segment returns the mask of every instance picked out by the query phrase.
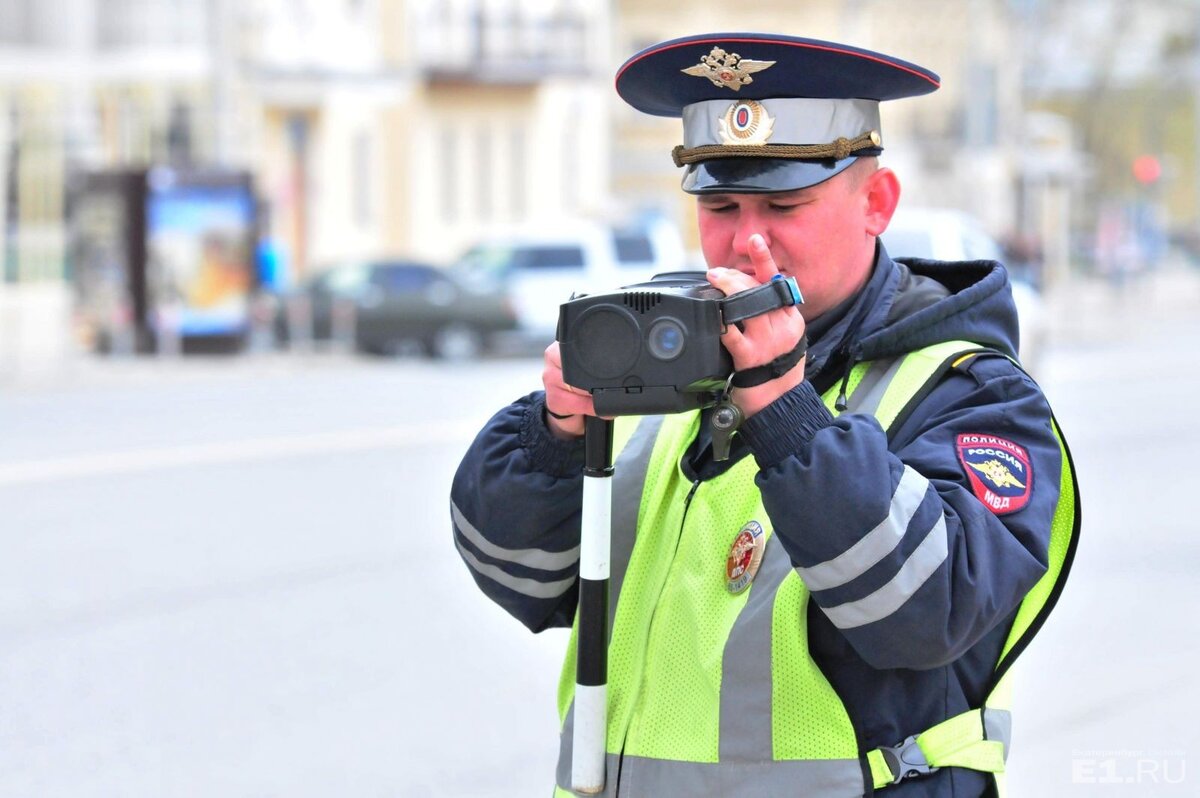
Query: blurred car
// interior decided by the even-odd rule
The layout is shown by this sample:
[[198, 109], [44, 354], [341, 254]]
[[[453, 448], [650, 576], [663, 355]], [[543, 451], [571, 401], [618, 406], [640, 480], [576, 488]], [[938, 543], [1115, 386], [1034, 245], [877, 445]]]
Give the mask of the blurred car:
[[472, 247], [450, 269], [471, 284], [508, 295], [517, 317], [519, 335], [527, 341], [537, 341], [543, 346], [554, 339], [560, 305], [577, 292], [594, 293], [649, 279], [656, 273], [683, 269], [686, 265], [684, 247], [677, 228], [664, 219], [654, 217], [621, 227], [585, 221], [566, 222], [549, 227], [525, 228], [485, 238]]
[[489, 348], [496, 333], [516, 327], [516, 318], [506, 297], [494, 292], [474, 289], [446, 270], [421, 262], [384, 260], [335, 266], [317, 274], [283, 302], [275, 318], [276, 339], [286, 344], [293, 336], [326, 341], [343, 335], [351, 336], [357, 351], [391, 356], [414, 344], [430, 356], [447, 359], [473, 358]]
[[[975, 218], [964, 212], [942, 208], [907, 208], [902, 205], [896, 212], [881, 238], [889, 255], [894, 258], [911, 257], [940, 260], [993, 260], [1004, 262], [1003, 248], [983, 228]], [[1020, 327], [1020, 355], [1022, 363], [1029, 371], [1035, 372], [1048, 336], [1048, 315], [1041, 294], [1025, 275], [1016, 275], [1011, 268], [1009, 274], [1012, 293], [1017, 309]]]

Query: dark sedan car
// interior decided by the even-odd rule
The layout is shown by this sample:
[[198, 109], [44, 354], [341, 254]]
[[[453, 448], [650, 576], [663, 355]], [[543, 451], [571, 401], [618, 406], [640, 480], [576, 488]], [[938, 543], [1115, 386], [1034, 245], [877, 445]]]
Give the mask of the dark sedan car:
[[323, 341], [342, 336], [351, 337], [357, 350], [377, 354], [397, 354], [413, 342], [429, 355], [453, 360], [474, 357], [489, 347], [494, 335], [515, 328], [516, 319], [506, 297], [476, 290], [458, 277], [432, 265], [409, 261], [377, 261], [334, 266], [309, 279], [298, 292], [286, 300], [276, 317], [275, 328], [278, 339], [286, 343], [294, 335]]

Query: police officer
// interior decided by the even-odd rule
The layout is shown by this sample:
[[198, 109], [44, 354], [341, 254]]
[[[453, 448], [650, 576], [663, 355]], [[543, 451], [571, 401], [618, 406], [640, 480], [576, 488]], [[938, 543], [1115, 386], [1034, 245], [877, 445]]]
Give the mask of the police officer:
[[[897, 176], [876, 159], [882, 150], [878, 103], [934, 91], [940, 78], [919, 66], [856, 47], [787, 36], [738, 33], [702, 35], [660, 43], [630, 58], [616, 76], [619, 96], [642, 112], [683, 118], [683, 143], [672, 155], [684, 167], [683, 190], [697, 196], [700, 239], [711, 283], [729, 295], [783, 275], [797, 280], [805, 300], [730, 327], [722, 339], [735, 364], [733, 399], [745, 415], [727, 462], [712, 458], [706, 412], [616, 420], [606, 796], [867, 796], [976, 796], [1001, 790], [1011, 728], [1007, 699], [1009, 666], [1041, 625], [1064, 583], [1078, 530], [1078, 498], [1070, 457], [1042, 392], [1017, 364], [1017, 321], [1004, 267], [994, 262], [951, 263], [892, 259], [878, 241], [901, 197]], [[456, 544], [480, 589], [534, 631], [572, 624], [577, 602], [583, 419], [594, 411], [589, 395], [564, 383], [556, 344], [546, 350], [542, 389], [494, 415], [466, 454], [453, 482], [451, 510]], [[571, 650], [560, 686], [561, 751], [555, 795], [570, 796], [574, 662]]]

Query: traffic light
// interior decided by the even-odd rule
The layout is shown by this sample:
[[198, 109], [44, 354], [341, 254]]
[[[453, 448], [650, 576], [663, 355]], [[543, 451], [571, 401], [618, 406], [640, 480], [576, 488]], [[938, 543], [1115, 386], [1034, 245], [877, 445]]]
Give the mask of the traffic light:
[[1132, 170], [1135, 180], [1144, 185], [1149, 185], [1158, 181], [1162, 174], [1162, 166], [1160, 160], [1155, 155], [1143, 154], [1135, 158], [1132, 163]]

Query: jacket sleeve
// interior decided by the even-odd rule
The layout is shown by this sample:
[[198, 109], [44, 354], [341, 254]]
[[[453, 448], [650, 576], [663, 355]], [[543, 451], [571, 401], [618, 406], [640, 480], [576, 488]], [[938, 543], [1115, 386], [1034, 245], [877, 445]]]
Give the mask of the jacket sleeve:
[[465, 454], [452, 482], [450, 511], [455, 544], [476, 583], [485, 594], [533, 631], [572, 624], [577, 598], [583, 455], [583, 441], [563, 441], [554, 437], [543, 422], [544, 394], [540, 391], [526, 396], [497, 413], [483, 428]]
[[[751, 418], [742, 428], [760, 467], [757, 482], [775, 530], [816, 603], [866, 663], [876, 668], [929, 669], [954, 661], [1010, 615], [1047, 568], [1051, 524], [1059, 495], [1061, 455], [1046, 400], [1031, 379], [1002, 357], [979, 356], [963, 371], [951, 370], [896, 433], [890, 448], [885, 432], [871, 415], [845, 414], [834, 420], [811, 385], [806, 382]], [[1028, 460], [1024, 494], [995, 512], [985, 502], [987, 484], [971, 476], [969, 462], [986, 465], [988, 456], [959, 446], [970, 440], [995, 440], [1014, 445]], [[1010, 462], [1019, 475], [1020, 456]]]

